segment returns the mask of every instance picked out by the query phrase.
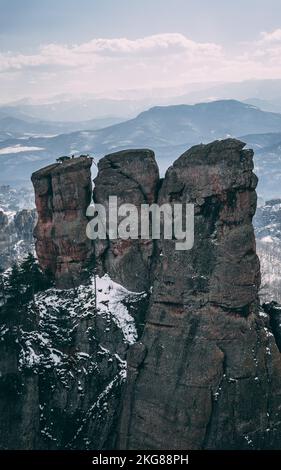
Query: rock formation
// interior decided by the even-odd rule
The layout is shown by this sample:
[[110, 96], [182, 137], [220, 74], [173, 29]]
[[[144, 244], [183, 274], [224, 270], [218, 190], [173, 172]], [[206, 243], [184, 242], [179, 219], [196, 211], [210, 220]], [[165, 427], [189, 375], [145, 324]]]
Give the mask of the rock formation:
[[[256, 253], [252, 219], [255, 212], [257, 179], [253, 173], [253, 151], [245, 150], [242, 142], [232, 139], [194, 147], [185, 153], [169, 168], [163, 181], [159, 180], [158, 169], [152, 152], [148, 150], [131, 150], [106, 156], [99, 163], [99, 173], [95, 180], [94, 202], [106, 204], [110, 195], [118, 196], [119, 203], [134, 203], [138, 208], [141, 203], [193, 203], [195, 208], [195, 243], [190, 251], [175, 251], [175, 240], [106, 240], [93, 243], [86, 239], [86, 211], [91, 199], [90, 160], [86, 158], [75, 159], [40, 170], [32, 175], [39, 219], [35, 233], [37, 254], [42, 267], [52, 269], [58, 286], [68, 288], [80, 283], [83, 268], [94, 252], [99, 273], [97, 290], [91, 283], [74, 289], [40, 293], [29, 307], [16, 339], [9, 345], [5, 339], [10, 330], [4, 325], [0, 332], [2, 352], [0, 386], [0, 409], [4, 418], [0, 430], [1, 439], [7, 448], [16, 445], [17, 437], [13, 429], [24, 430], [18, 446], [24, 448], [54, 448], [105, 449], [115, 447], [123, 449], [268, 449], [281, 447], [281, 359], [271, 327], [270, 319], [259, 303], [260, 268]], [[144, 294], [135, 294], [125, 289], [150, 292], [149, 304], [144, 314], [134, 301], [144, 299]], [[107, 272], [114, 281], [102, 277]], [[93, 300], [96, 289], [98, 304]], [[127, 373], [126, 385], [120, 390]]]
[[37, 215], [35, 210], [34, 209], [30, 210], [24, 209], [15, 214], [14, 218], [14, 222], [17, 234], [19, 239], [24, 240], [22, 241], [33, 243], [33, 232], [35, 224], [37, 220]]
[[235, 140], [229, 140], [193, 147], [179, 158], [167, 171], [157, 202], [190, 202], [195, 204], [195, 243], [192, 250], [175, 252], [174, 240], [161, 240], [158, 245], [162, 255], [157, 261], [153, 286], [144, 332], [139, 342], [130, 349], [128, 357], [129, 372], [120, 428], [119, 445], [120, 449], [219, 449], [280, 448], [281, 358], [264, 313], [259, 314], [258, 288], [260, 283], [258, 259], [256, 255], [252, 218], [255, 212], [257, 179], [253, 173], [253, 151], [243, 150], [244, 144]]
[[34, 250], [33, 232], [37, 217], [35, 209], [29, 210], [24, 209], [16, 212], [0, 210], [0, 267], [3, 269], [7, 269], [14, 263], [19, 261], [29, 252], [33, 252]]
[[93, 253], [92, 243], [86, 235], [86, 226], [88, 222], [86, 211], [90, 203], [92, 190], [90, 169], [92, 164], [92, 158], [80, 157], [49, 166], [32, 174], [32, 180], [35, 191], [35, 201], [38, 214], [38, 222], [34, 234], [36, 241], [36, 250], [39, 261], [43, 269], [49, 269], [55, 277], [58, 288], [69, 288], [79, 284], [83, 270]]
[[270, 320], [270, 324], [271, 330], [275, 338], [277, 346], [278, 346], [280, 353], [281, 351], [281, 305], [274, 301], [273, 301], [263, 304], [263, 309], [269, 316]]
[[[154, 153], [150, 150], [126, 150], [105, 156], [98, 163], [98, 174], [94, 181], [95, 185], [93, 197], [95, 203], [103, 204], [107, 209], [107, 216], [109, 196], [118, 196], [118, 207], [125, 203], [132, 203], [139, 209], [141, 204], [151, 204], [156, 201], [156, 196], [159, 184], [159, 172]], [[130, 290], [141, 291], [150, 288], [150, 274], [154, 243], [150, 240], [139, 240], [109, 240], [96, 242], [96, 255], [101, 272], [107, 272], [115, 279]]]

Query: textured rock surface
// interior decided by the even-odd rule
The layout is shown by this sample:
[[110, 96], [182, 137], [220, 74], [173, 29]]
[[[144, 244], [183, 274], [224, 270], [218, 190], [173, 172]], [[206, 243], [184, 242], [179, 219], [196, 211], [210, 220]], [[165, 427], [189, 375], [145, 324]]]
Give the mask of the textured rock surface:
[[91, 175], [90, 170], [92, 163], [92, 159], [85, 157], [79, 157], [60, 164], [55, 164], [33, 173], [32, 177], [35, 193], [35, 201], [38, 214], [38, 222], [34, 234], [36, 241], [36, 251], [41, 266], [45, 269], [49, 269], [55, 276], [58, 288], [69, 288], [79, 284], [83, 268], [92, 255], [92, 244], [86, 235], [86, 226], [88, 222], [86, 212], [91, 200]]
[[168, 171], [159, 194], [159, 202], [190, 202], [195, 204], [195, 244], [191, 251], [175, 252], [173, 240], [161, 240], [158, 245], [162, 255], [158, 258], [146, 324], [141, 340], [130, 349], [128, 358], [129, 372], [120, 428], [119, 447], [129, 449], [195, 449], [280, 448], [281, 415], [281, 359], [274, 338], [270, 332], [268, 318], [264, 313], [259, 313], [258, 289], [260, 284], [258, 259], [256, 255], [252, 220], [256, 205], [256, 178], [253, 172], [252, 151], [243, 149], [244, 143], [230, 139], [194, 147], [180, 157]]
[[281, 352], [281, 305], [274, 301], [263, 304], [263, 310], [269, 315], [270, 321], [270, 326], [280, 352]]
[[[99, 171], [94, 183], [94, 202], [101, 204], [108, 208], [109, 196], [118, 196], [118, 208], [121, 204], [128, 203], [134, 204], [139, 209], [141, 204], [150, 204], [155, 202], [159, 183], [159, 170], [152, 150], [127, 150], [108, 155], [99, 161], [98, 166]], [[107, 272], [117, 281], [129, 289], [141, 291], [150, 287], [150, 271], [152, 260], [154, 244], [151, 240], [122, 240], [108, 240], [96, 244], [96, 255], [102, 272]]]
[[15, 214], [14, 218], [14, 222], [17, 234], [19, 239], [21, 239], [27, 242], [33, 243], [33, 232], [35, 224], [37, 220], [37, 215], [35, 210], [29, 210], [23, 209]]

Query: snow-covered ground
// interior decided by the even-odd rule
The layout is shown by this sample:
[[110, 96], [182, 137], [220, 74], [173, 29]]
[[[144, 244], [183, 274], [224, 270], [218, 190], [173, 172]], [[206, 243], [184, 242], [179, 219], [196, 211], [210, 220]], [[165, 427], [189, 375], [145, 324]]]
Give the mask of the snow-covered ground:
[[[135, 320], [128, 310], [128, 303], [133, 304], [146, 297], [146, 293], [137, 293], [129, 291], [116, 282], [112, 281], [108, 275], [101, 277], [93, 275], [88, 285], [81, 285], [76, 289], [64, 290], [50, 289], [42, 293], [37, 294], [34, 301], [30, 304], [29, 309], [31, 316], [35, 307], [39, 317], [38, 329], [34, 331], [22, 331], [23, 338], [20, 362], [21, 367], [36, 367], [42, 363], [51, 367], [56, 367], [65, 360], [64, 353], [58, 350], [54, 345], [60, 338], [61, 332], [58, 326], [59, 320], [66, 317], [66, 323], [71, 323], [71, 328], [67, 327], [67, 336], [73, 334], [83, 319], [99, 316], [105, 319], [104, 337], [106, 342], [106, 337], [110, 338], [112, 323], [116, 326], [122, 335], [124, 343], [131, 345], [137, 341], [137, 331]], [[85, 351], [80, 350], [78, 356], [84, 360], [89, 357], [88, 350], [88, 344]], [[108, 348], [99, 343], [100, 350], [103, 355]], [[124, 375], [124, 364], [122, 360], [122, 375]], [[96, 300], [95, 291], [97, 295]]]
[[256, 238], [257, 250], [261, 266], [261, 285], [260, 296], [262, 302], [274, 300], [281, 303], [281, 199], [273, 199], [258, 207], [254, 221]]
[[[37, 377], [40, 384], [40, 397], [38, 405], [40, 409], [40, 430], [41, 438], [56, 448], [62, 447], [61, 424], [64, 419], [71, 421], [72, 431], [69, 435], [67, 443], [63, 443], [64, 448], [100, 448], [99, 428], [104, 420], [110, 423], [111, 416], [113, 421], [118, 405], [121, 387], [127, 377], [126, 349], [138, 339], [136, 320], [133, 312], [137, 312], [137, 307], [145, 298], [147, 294], [131, 292], [109, 278], [108, 274], [102, 277], [92, 276], [87, 284], [74, 289], [60, 290], [53, 288], [37, 294], [29, 304], [23, 317], [19, 317], [19, 324], [11, 329], [3, 324], [0, 329], [0, 344], [9, 344], [12, 335], [14, 343], [11, 347], [13, 351], [18, 350], [18, 370], [22, 384], [28, 383], [29, 377]], [[89, 428], [98, 430], [89, 432]], [[68, 398], [64, 405], [64, 397]], [[74, 418], [79, 415], [79, 419]]]
[[274, 300], [281, 303], [281, 240], [275, 237], [267, 236], [260, 239], [262, 240], [257, 239], [257, 253], [260, 259], [261, 273], [261, 283], [260, 296], [262, 302]]

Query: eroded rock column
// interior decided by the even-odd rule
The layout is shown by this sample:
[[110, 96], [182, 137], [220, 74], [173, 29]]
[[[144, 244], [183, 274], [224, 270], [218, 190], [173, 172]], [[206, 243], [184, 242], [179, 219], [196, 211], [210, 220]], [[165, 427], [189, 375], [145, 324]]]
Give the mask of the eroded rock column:
[[92, 158], [80, 157], [49, 166], [33, 173], [32, 180], [35, 191], [35, 200], [38, 213], [38, 222], [34, 234], [36, 241], [36, 250], [40, 265], [44, 269], [49, 269], [55, 277], [57, 288], [69, 288], [79, 285], [84, 267], [93, 254], [93, 245], [86, 235], [86, 228], [88, 221], [86, 214], [87, 208], [91, 201], [92, 186], [91, 181], [91, 172]]
[[243, 449], [280, 448], [281, 415], [281, 364], [279, 352], [264, 313], [259, 313], [258, 291], [260, 283], [259, 262], [256, 253], [252, 219], [256, 206], [256, 177], [253, 173], [253, 151], [244, 149], [244, 143], [231, 139], [194, 147], [182, 155], [168, 170], [158, 197], [159, 204], [167, 202], [193, 203], [195, 207], [195, 245], [190, 251], [175, 251], [175, 240], [161, 240], [158, 244], [159, 256], [155, 267], [153, 288], [144, 331], [140, 341], [130, 348], [128, 359], [129, 368], [127, 388], [124, 396], [118, 446], [122, 449]]
[[[138, 210], [140, 214], [140, 204], [151, 204], [156, 201], [159, 182], [159, 172], [154, 154], [151, 150], [142, 149], [138, 150], [129, 150], [117, 152], [106, 156], [98, 162], [98, 174], [94, 181], [95, 185], [93, 197], [95, 203], [101, 204], [106, 207], [108, 217], [108, 204], [110, 196], [117, 196], [118, 207], [125, 203], [133, 204]], [[96, 242], [96, 256], [100, 271], [109, 273], [112, 278], [130, 290], [139, 292], [148, 289], [150, 285], [151, 266], [154, 253], [154, 244], [152, 240], [142, 240], [139, 235], [139, 239], [132, 240], [116, 239], [109, 239]]]

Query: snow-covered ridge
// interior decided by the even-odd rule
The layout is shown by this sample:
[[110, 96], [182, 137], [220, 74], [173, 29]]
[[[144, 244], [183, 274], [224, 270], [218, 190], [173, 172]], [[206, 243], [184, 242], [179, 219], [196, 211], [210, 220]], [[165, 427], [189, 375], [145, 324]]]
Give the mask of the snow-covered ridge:
[[[56, 344], [67, 342], [67, 338], [74, 334], [79, 328], [79, 324], [85, 319], [90, 320], [95, 317], [102, 317], [105, 326], [103, 335], [107, 344], [106, 336], [110, 339], [113, 323], [120, 331], [123, 343], [131, 345], [137, 341], [138, 335], [134, 317], [129, 313], [128, 305], [138, 302], [146, 297], [146, 293], [137, 293], [129, 291], [119, 284], [115, 282], [106, 274], [102, 277], [92, 276], [88, 285], [82, 285], [75, 289], [64, 290], [50, 289], [35, 296], [35, 300], [28, 306], [31, 316], [35, 307], [39, 318], [37, 331], [22, 331], [22, 348], [20, 358], [20, 368], [35, 368], [40, 365], [44, 367], [56, 367], [67, 359], [65, 354]], [[87, 341], [80, 345], [76, 344], [76, 348], [79, 352], [79, 359], [89, 358], [89, 349]], [[101, 355], [108, 351], [107, 345], [99, 344]], [[119, 360], [123, 374], [124, 377], [124, 361]], [[60, 324], [65, 319], [66, 327], [62, 328]], [[116, 352], [111, 351], [116, 357]]]
[[[137, 341], [137, 332], [134, 319], [129, 313], [128, 308], [124, 305], [124, 301], [134, 302], [146, 297], [146, 292], [138, 293], [129, 291], [119, 284], [111, 280], [107, 274], [101, 278], [97, 276], [96, 278], [97, 300], [97, 305], [98, 311], [102, 314], [111, 314], [113, 320], [122, 331], [124, 336], [124, 341], [131, 345]], [[94, 290], [95, 284], [94, 277], [93, 279], [91, 285]]]
[[[0, 344], [5, 352], [9, 347], [9, 356], [16, 356], [14, 373], [18, 376], [21, 385], [20, 398], [28, 409], [28, 397], [31, 389], [34, 396], [38, 396], [38, 433], [41, 446], [54, 449], [62, 448], [81, 449], [102, 448], [104, 436], [101, 431], [105, 422], [107, 427], [114, 424], [122, 387], [127, 375], [126, 351], [137, 339], [137, 316], [146, 294], [131, 292], [109, 278], [108, 274], [102, 277], [92, 276], [87, 284], [69, 290], [59, 290], [55, 288], [36, 294], [34, 298], [20, 314], [14, 326], [3, 324], [0, 330]], [[5, 370], [0, 368], [0, 373], [5, 374]], [[69, 423], [63, 428], [62, 423]]]

